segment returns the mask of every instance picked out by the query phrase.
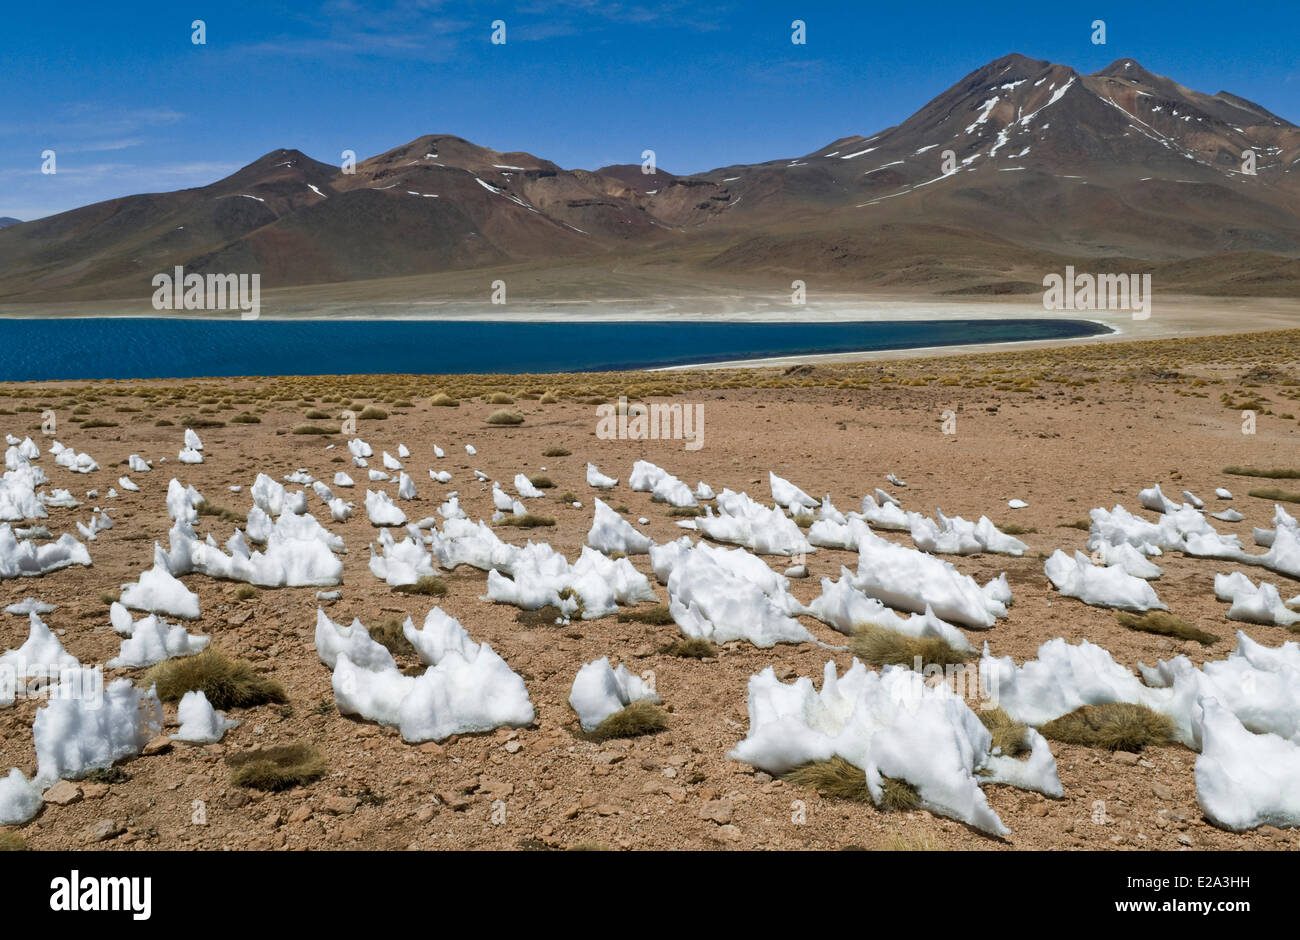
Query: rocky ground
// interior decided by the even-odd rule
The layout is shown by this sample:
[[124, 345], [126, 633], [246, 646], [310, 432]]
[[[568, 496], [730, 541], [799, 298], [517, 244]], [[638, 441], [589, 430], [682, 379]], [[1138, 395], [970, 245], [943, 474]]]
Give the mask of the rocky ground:
[[[375, 403], [387, 417], [360, 419], [357, 433], [379, 452], [406, 444], [420, 499], [402, 506], [412, 520], [431, 515], [452, 489], [472, 519], [492, 516], [491, 491], [471, 473], [478, 468], [507, 487], [516, 472], [545, 473], [556, 485], [528, 508], [556, 519], [552, 528], [499, 530], [506, 541], [544, 540], [573, 557], [592, 522], [586, 461], [623, 481], [606, 498], [658, 541], [682, 535], [667, 507], [625, 486], [634, 460], [651, 460], [693, 485], [698, 479], [768, 500], [769, 469], [847, 511], [879, 485], [897, 493], [905, 508], [1019, 525], [1032, 549], [1022, 558], [986, 555], [952, 560], [981, 582], [1006, 570], [1015, 595], [1009, 618], [970, 639], [1023, 662], [1048, 638], [1091, 639], [1129, 667], [1184, 653], [1198, 663], [1228, 655], [1237, 628], [1271, 646], [1291, 637], [1283, 628], [1230, 624], [1212, 593], [1213, 575], [1239, 566], [1178, 556], [1160, 559], [1167, 572], [1154, 586], [1173, 612], [1222, 638], [1209, 647], [1119, 627], [1114, 613], [1058, 596], [1043, 575], [1043, 561], [1055, 548], [1081, 549], [1086, 534], [1073, 526], [1094, 506], [1137, 506], [1137, 490], [1158, 482], [1171, 496], [1189, 488], [1216, 510], [1231, 505], [1246, 516], [1240, 524], [1214, 523], [1250, 543], [1250, 527], [1269, 525], [1274, 502], [1246, 494], [1264, 482], [1223, 473], [1224, 466], [1295, 464], [1300, 338], [1290, 332], [1267, 339], [1209, 340], [835, 367], [662, 375], [451, 379], [339, 378], [0, 387], [0, 431], [38, 439], [45, 412], [54, 412], [58, 440], [96, 457], [102, 469], [82, 477], [41, 459], [53, 486], [100, 493], [79, 508], [50, 510], [55, 535], [88, 520], [92, 505], [109, 506], [116, 525], [89, 544], [94, 566], [0, 583], [3, 605], [31, 595], [60, 606], [44, 619], [82, 663], [103, 663], [118, 652], [106, 602], [152, 563], [152, 542], [166, 537], [165, 485], [173, 476], [238, 514], [252, 505], [246, 489], [260, 470], [278, 479], [300, 467], [328, 483], [340, 468], [357, 478], [354, 517], [328, 526], [348, 544], [341, 598], [326, 609], [334, 621], [422, 618], [435, 601], [523, 676], [538, 714], [533, 726], [412, 746], [391, 729], [338, 715], [327, 670], [314, 653], [315, 588], [264, 590], [241, 601], [236, 585], [196, 575], [183, 579], [201, 598], [203, 618], [190, 628], [283, 683], [290, 702], [237, 712], [244, 722], [217, 746], [155, 744], [103, 783], [61, 783], [47, 792], [44, 811], [18, 831], [29, 848], [179, 849], [480, 848], [764, 849], [1295, 848], [1300, 836], [1271, 828], [1235, 835], [1207, 824], [1195, 803], [1194, 753], [1177, 745], [1118, 754], [1053, 743], [1066, 796], [1058, 801], [1006, 787], [988, 787], [989, 802], [1013, 833], [1001, 841], [927, 812], [889, 813], [789, 785], [726, 757], [746, 732], [746, 680], [770, 664], [781, 677], [818, 676], [828, 657], [847, 668], [852, 656], [807, 644], [764, 650], [733, 642], [703, 661], [659, 652], [678, 630], [605, 618], [562, 626], [522, 624], [515, 609], [483, 601], [485, 573], [464, 567], [444, 574], [450, 592], [436, 600], [393, 592], [366, 569], [375, 531], [364, 514], [364, 472], [351, 468], [341, 436], [291, 433], [305, 422], [337, 431], [339, 409]], [[667, 731], [597, 745], [582, 738], [566, 697], [579, 666], [604, 654], [638, 673], [652, 670], [670, 717]], [[681, 441], [598, 440], [594, 401], [623, 392], [705, 406], [705, 446], [688, 451]], [[326, 775], [311, 785], [269, 795], [232, 786], [226, 757], [255, 747], [309, 741], [325, 755]], [[30, 727], [39, 702], [0, 710], [0, 767], [36, 771]], [[805, 603], [856, 554], [822, 549], [808, 557], [811, 578], [791, 586]], [[518, 399], [519, 427], [488, 426], [489, 390], [553, 396]], [[207, 445], [203, 465], [178, 464], [187, 417]], [[26, 618], [0, 615], [0, 649], [18, 646], [27, 634]], [[199, 528], [224, 542], [233, 525], [205, 516]], [[130, 473], [124, 463], [131, 452], [155, 461], [152, 473]], [[428, 397], [442, 388], [461, 398], [459, 407], [432, 407]], [[827, 643], [843, 642], [833, 630], [806, 617], [807, 628]], [[141, 491], [103, 498], [124, 473]], [[1256, 411], [1256, 434], [1243, 434], [1242, 410]], [[454, 474], [445, 487], [428, 479], [430, 467]], [[1230, 504], [1212, 498], [1220, 485], [1237, 494]], [[907, 482], [905, 490], [885, 484], [891, 471]], [[557, 445], [571, 455], [543, 457]], [[581, 509], [561, 500], [571, 490]]]

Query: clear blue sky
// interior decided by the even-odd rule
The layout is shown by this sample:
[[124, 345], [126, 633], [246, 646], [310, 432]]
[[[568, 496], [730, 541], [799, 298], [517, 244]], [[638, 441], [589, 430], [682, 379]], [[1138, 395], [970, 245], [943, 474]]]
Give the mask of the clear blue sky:
[[[645, 148], [656, 150], [660, 166], [678, 174], [802, 154], [849, 133], [869, 134], [898, 122], [965, 74], [1010, 51], [1093, 71], [1125, 55], [1198, 91], [1230, 90], [1300, 124], [1300, 2], [1229, 3], [1187, 2], [881, 3], [749, 2], [623, 4], [564, 0], [442, 3], [434, 0], [294, 2], [73, 2], [7, 4], [0, 75], [0, 214], [27, 220], [115, 196], [206, 184], [278, 147], [295, 147], [327, 163], [349, 148], [363, 159], [426, 133], [452, 133], [499, 150], [525, 150], [572, 168], [638, 161]], [[207, 44], [193, 45], [190, 24], [196, 17], [206, 21]], [[40, 174], [41, 151], [56, 150], [58, 173]], [[807, 22], [807, 45], [791, 44], [791, 22]], [[506, 21], [506, 45], [490, 44], [491, 22]], [[1091, 43], [1091, 22], [1106, 21], [1107, 45]]]

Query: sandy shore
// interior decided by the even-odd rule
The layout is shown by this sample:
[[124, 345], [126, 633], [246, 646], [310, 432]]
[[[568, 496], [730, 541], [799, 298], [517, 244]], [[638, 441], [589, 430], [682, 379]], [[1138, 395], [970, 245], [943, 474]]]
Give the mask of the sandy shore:
[[[252, 505], [246, 489], [259, 470], [279, 479], [301, 467], [327, 483], [340, 468], [357, 477], [354, 518], [327, 526], [347, 542], [341, 599], [327, 609], [336, 622], [422, 619], [434, 600], [392, 592], [366, 569], [375, 530], [364, 513], [364, 473], [341, 461], [345, 437], [290, 433], [301, 424], [337, 425], [306, 414], [374, 403], [389, 416], [361, 421], [358, 432], [379, 453], [405, 443], [420, 498], [402, 505], [411, 520], [431, 515], [452, 489], [473, 520], [492, 515], [491, 487], [475, 480], [474, 468], [507, 486], [516, 473], [546, 474], [556, 485], [529, 507], [556, 520], [552, 528], [498, 531], [506, 541], [543, 540], [574, 558], [590, 528], [593, 491], [584, 482], [587, 460], [623, 481], [606, 499], [658, 542], [683, 534], [666, 507], [625, 486], [633, 461], [651, 460], [689, 482], [742, 490], [766, 502], [769, 469], [847, 511], [879, 485], [895, 491], [905, 508], [1019, 525], [1032, 549], [1022, 558], [982, 555], [950, 559], [981, 582], [1006, 571], [1015, 596], [1009, 618], [967, 638], [1022, 662], [1051, 637], [1099, 642], [1127, 667], [1184, 653], [1197, 663], [1227, 656], [1237, 629], [1272, 647], [1292, 637], [1284, 628], [1231, 624], [1211, 592], [1214, 573], [1261, 570], [1170, 554], [1155, 588], [1174, 613], [1221, 638], [1209, 646], [1124, 629], [1113, 613], [1059, 596], [1043, 575], [1043, 559], [1056, 548], [1081, 549], [1086, 534], [1071, 526], [1095, 506], [1137, 508], [1137, 491], [1152, 484], [1199, 493], [1212, 511], [1232, 506], [1246, 518], [1215, 526], [1250, 543], [1251, 526], [1268, 526], [1274, 503], [1246, 495], [1259, 482], [1223, 474], [1226, 465], [1294, 465], [1299, 429], [1300, 332], [1261, 336], [1097, 345], [941, 358], [903, 357], [857, 365], [542, 377], [375, 377], [0, 386], [0, 430], [40, 440], [41, 411], [55, 411], [59, 441], [95, 456], [102, 469], [82, 477], [41, 459], [53, 486], [100, 493], [77, 509], [52, 509], [47, 524], [56, 535], [88, 520], [93, 505], [110, 507], [116, 525], [88, 544], [95, 565], [0, 583], [4, 604], [32, 594], [60, 606], [44, 619], [83, 663], [104, 662], [119, 650], [104, 600], [151, 565], [153, 540], [167, 541], [166, 485], [173, 476], [238, 514]], [[189, 628], [285, 685], [290, 705], [250, 708], [220, 746], [182, 747], [124, 762], [121, 778], [67, 805], [49, 805], [19, 832], [32, 848], [562, 848], [594, 843], [613, 848], [1263, 849], [1300, 847], [1300, 835], [1268, 828], [1238, 835], [1206, 823], [1196, 802], [1192, 750], [1171, 745], [1128, 755], [1053, 743], [1065, 796], [1056, 801], [1010, 787], [988, 786], [989, 802], [1013, 832], [1001, 841], [925, 811], [888, 813], [782, 783], [726, 756], [747, 731], [746, 682], [768, 665], [784, 677], [819, 676], [828, 657], [845, 669], [852, 656], [808, 643], [765, 650], [734, 642], [703, 662], [660, 652], [677, 629], [604, 618], [562, 626], [521, 624], [517, 609], [486, 602], [484, 572], [462, 567], [444, 575], [450, 592], [435, 602], [497, 651], [524, 678], [538, 714], [534, 727], [411, 746], [390, 729], [338, 715], [327, 670], [314, 653], [315, 588], [264, 590], [240, 600], [234, 584], [192, 574], [182, 580], [201, 597], [203, 617]], [[566, 697], [579, 666], [603, 655], [656, 677], [670, 723], [661, 734], [598, 745], [581, 739]], [[594, 400], [620, 396], [703, 405], [707, 420], [704, 447], [689, 452], [681, 441], [598, 440]], [[310, 741], [326, 756], [326, 777], [305, 787], [263, 796], [231, 785], [225, 757], [260, 745]], [[35, 771], [31, 729], [37, 702], [0, 710], [0, 767]], [[857, 554], [823, 548], [808, 558], [812, 577], [791, 587], [804, 603]], [[551, 389], [558, 402], [518, 399], [519, 427], [489, 427], [486, 391], [534, 394]], [[205, 463], [176, 464], [184, 425], [199, 418]], [[16, 647], [28, 633], [24, 618], [0, 615], [0, 649]], [[1262, 398], [1256, 435], [1241, 434], [1240, 405]], [[845, 638], [809, 617], [800, 621], [822, 641], [839, 646]], [[198, 528], [224, 542], [234, 526], [206, 515]], [[1187, 308], [1181, 329], [1209, 330], [1213, 316]], [[428, 396], [444, 388], [462, 399], [458, 408], [432, 408]], [[153, 473], [132, 473], [123, 464], [133, 452], [155, 461]], [[96, 843], [91, 830], [107, 818], [122, 832]], [[141, 488], [104, 499], [124, 473]], [[940, 432], [943, 412], [956, 414], [956, 434]], [[428, 479], [429, 468], [453, 473], [445, 487]], [[1220, 485], [1238, 494], [1230, 503], [1212, 499]], [[193, 823], [195, 800], [206, 808], [206, 823]], [[1285, 322], [1293, 307], [1280, 304], [1271, 316]], [[1158, 306], [1150, 328], [1170, 328]], [[1272, 574], [1288, 597], [1300, 587]], [[908, 482], [904, 490], [885, 483], [889, 472]], [[259, 418], [256, 424], [231, 423], [242, 412]], [[141, 670], [108, 670], [137, 680]], [[883, 533], [910, 546], [906, 533]]]

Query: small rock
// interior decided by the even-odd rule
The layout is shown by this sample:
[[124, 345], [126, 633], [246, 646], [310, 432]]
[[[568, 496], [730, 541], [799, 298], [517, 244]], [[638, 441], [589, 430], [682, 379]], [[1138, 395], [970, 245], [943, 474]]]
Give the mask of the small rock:
[[700, 809], [700, 817], [724, 825], [731, 822], [734, 810], [731, 800], [722, 799], [705, 803]]
[[222, 805], [229, 809], [237, 809], [247, 805], [250, 801], [250, 797], [248, 793], [243, 790], [236, 789], [230, 791], [225, 794], [222, 800]]
[[504, 750], [508, 753], [513, 754], [519, 751], [522, 747], [522, 743], [517, 740], [508, 740], [504, 746]]
[[325, 812], [335, 815], [349, 815], [355, 812], [360, 802], [356, 798], [352, 797], [334, 795], [325, 798], [322, 802], [322, 808]]
[[75, 783], [65, 780], [61, 780], [48, 788], [43, 795], [44, 802], [55, 805], [64, 806], [81, 801], [83, 797], [82, 788]]
[[1185, 833], [1179, 833], [1177, 837], [1177, 841], [1184, 846], [1192, 846], [1193, 844], [1192, 839]]
[[150, 740], [144, 747], [141, 752], [143, 756], [150, 756], [165, 753], [171, 750], [173, 745], [171, 739], [165, 735], [160, 735]]
[[86, 799], [98, 799], [104, 797], [109, 791], [109, 784], [85, 782], [81, 784], [82, 795]]
[[1031, 807], [1031, 814], [1038, 817], [1046, 817], [1049, 813], [1049, 806], [1045, 803], [1038, 803]]
[[1166, 785], [1158, 782], [1152, 784], [1152, 792], [1157, 798], [1168, 801], [1174, 799], [1173, 791]]
[[126, 831], [125, 826], [112, 819], [105, 818], [100, 820], [92, 826], [90, 832], [91, 842], [104, 842], [115, 838]]
[[432, 804], [424, 804], [416, 811], [416, 819], [422, 823], [427, 823], [433, 819], [437, 811], [436, 807]]
[[1135, 752], [1118, 751], [1114, 756], [1114, 761], [1119, 764], [1130, 766], [1138, 764], [1139, 758]]
[[740, 840], [741, 836], [741, 831], [735, 826], [730, 824], [726, 824], [717, 827], [712, 834], [713, 838], [719, 841], [729, 843], [734, 843]]
[[290, 823], [301, 823], [310, 819], [312, 812], [311, 808], [304, 803], [295, 808], [290, 814], [288, 818]]

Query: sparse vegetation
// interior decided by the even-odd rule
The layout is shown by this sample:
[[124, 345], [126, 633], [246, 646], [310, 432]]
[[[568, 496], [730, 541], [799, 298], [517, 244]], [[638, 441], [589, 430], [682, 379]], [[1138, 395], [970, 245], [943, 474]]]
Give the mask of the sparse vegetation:
[[541, 475], [536, 475], [529, 477], [529, 481], [536, 489], [550, 489], [555, 487], [555, 484], [549, 476]]
[[358, 419], [367, 420], [383, 420], [389, 417], [388, 412], [372, 405], [373, 406], [367, 406], [357, 415]]
[[169, 702], [178, 701], [187, 691], [202, 690], [214, 709], [247, 708], [268, 703], [284, 704], [288, 698], [280, 684], [257, 673], [248, 661], [229, 658], [217, 650], [210, 648], [196, 655], [167, 660], [154, 666], [146, 673], [142, 684], [145, 688], [154, 685], [160, 698]]
[[514, 404], [516, 399], [506, 393], [497, 392], [486, 397], [485, 401], [489, 404], [503, 405]]
[[1027, 726], [1011, 718], [1001, 707], [990, 709], [976, 709], [976, 713], [980, 720], [992, 734], [992, 747], [1004, 756], [1015, 757], [1029, 750], [1026, 739]]
[[674, 623], [673, 619], [670, 614], [667, 605], [659, 604], [648, 607], [636, 608], [621, 612], [617, 616], [617, 621], [625, 623], [630, 622], [635, 622], [659, 626], [670, 625]]
[[427, 575], [419, 578], [415, 583], [397, 586], [393, 589], [400, 593], [425, 596], [445, 596], [448, 592], [448, 587], [444, 579], [431, 575]]
[[814, 790], [825, 796], [859, 802], [872, 802], [866, 783], [864, 771], [841, 757], [835, 756], [828, 760], [806, 763], [782, 775], [782, 779], [789, 784]]
[[668, 725], [666, 713], [659, 707], [647, 701], [636, 701], [608, 717], [586, 736], [592, 741], [602, 741], [615, 738], [628, 738], [652, 734], [665, 729]]
[[384, 647], [395, 656], [412, 657], [416, 656], [416, 651], [414, 647], [406, 637], [403, 631], [403, 622], [395, 618], [391, 618], [367, 628], [368, 632], [372, 639]]
[[966, 662], [972, 654], [954, 649], [947, 641], [940, 637], [911, 637], [874, 624], [863, 624], [856, 629], [849, 641], [850, 648], [854, 654], [865, 662], [875, 666], [902, 665], [915, 668], [919, 658], [922, 667], [933, 664], [943, 666]]
[[1249, 496], [1277, 502], [1287, 502], [1300, 503], [1300, 492], [1284, 490], [1278, 487], [1265, 487], [1261, 488], [1255, 488], [1248, 491]]
[[311, 424], [299, 424], [294, 427], [291, 433], [297, 435], [327, 435], [336, 434], [335, 430], [329, 428]]
[[25, 851], [27, 847], [24, 839], [20, 833], [15, 830], [5, 829], [0, 831], [0, 852], [15, 851]]
[[234, 785], [264, 791], [281, 791], [308, 784], [324, 775], [324, 761], [317, 749], [306, 743], [294, 743], [286, 745], [244, 752], [228, 756], [226, 761], [233, 769], [231, 780]]
[[540, 516], [529, 512], [522, 514], [509, 516], [499, 521], [495, 525], [525, 528], [548, 527], [556, 525], [554, 518]]
[[1142, 705], [1127, 703], [1105, 703], [1107, 704], [1083, 706], [1042, 726], [1039, 730], [1047, 738], [1061, 742], [1111, 750], [1138, 751], [1144, 747], [1169, 743], [1175, 727], [1170, 719]]
[[690, 637], [683, 637], [672, 641], [661, 648], [661, 652], [683, 658], [703, 659], [717, 657], [717, 651], [712, 643], [702, 638]]
[[524, 418], [522, 414], [503, 409], [494, 412], [485, 419], [488, 424], [497, 425], [518, 425], [524, 423]]
[[437, 407], [458, 407], [459, 401], [444, 392], [439, 392], [430, 398], [430, 405]]
[[516, 622], [530, 627], [541, 626], [551, 626], [556, 624], [557, 620], [567, 619], [559, 607], [552, 605], [546, 605], [535, 610], [520, 610], [515, 617]]
[[1117, 620], [1121, 626], [1138, 631], [1195, 641], [1205, 645], [1210, 645], [1219, 640], [1219, 636], [1195, 627], [1179, 616], [1163, 611], [1151, 610], [1141, 613], [1117, 612]]
[[251, 585], [246, 584], [240, 586], [235, 590], [234, 595], [236, 599], [241, 601], [252, 600], [259, 596], [259, 591]]
[[221, 521], [237, 525], [243, 525], [247, 521], [244, 515], [211, 503], [206, 500], [201, 500], [194, 507], [199, 516], [215, 517]]
[[1223, 468], [1223, 473], [1230, 475], [1274, 479], [1300, 479], [1300, 469], [1286, 468], [1256, 468], [1247, 466], [1231, 465]]
[[572, 452], [564, 447], [554, 446], [544, 450], [542, 456], [548, 458], [570, 456]]

